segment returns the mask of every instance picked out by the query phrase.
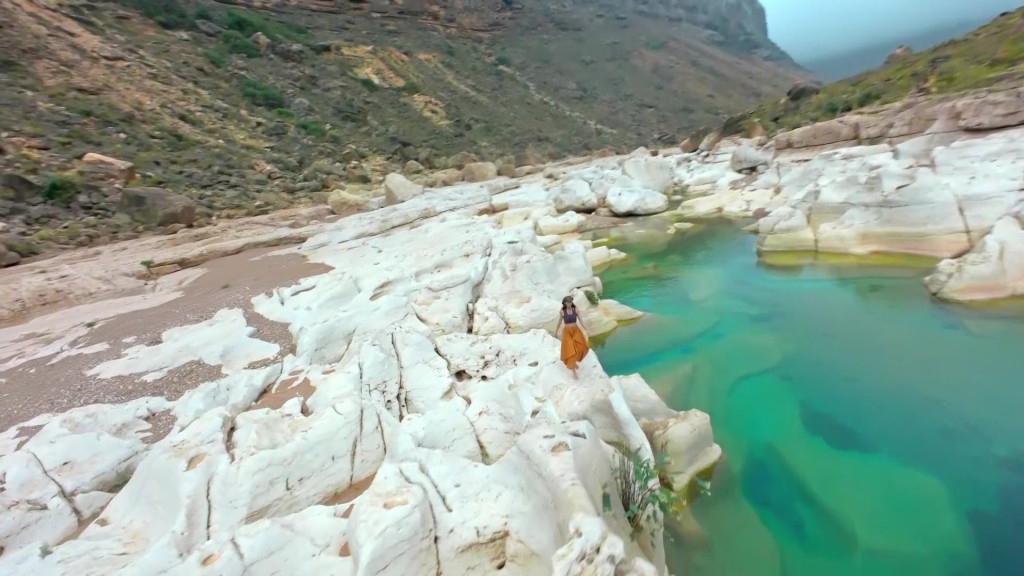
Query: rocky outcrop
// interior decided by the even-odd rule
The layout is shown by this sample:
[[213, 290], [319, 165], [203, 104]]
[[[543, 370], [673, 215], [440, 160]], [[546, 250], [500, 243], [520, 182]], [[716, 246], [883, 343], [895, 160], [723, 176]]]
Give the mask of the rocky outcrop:
[[[689, 217], [755, 218], [759, 252], [814, 251], [849, 254], [900, 253], [945, 259], [927, 281], [929, 290], [943, 298], [967, 300], [1013, 296], [1021, 289], [1017, 269], [1017, 208], [1024, 196], [1024, 89], [977, 93], [939, 101], [912, 100], [802, 128], [776, 137], [768, 146], [760, 147], [753, 140], [726, 139], [705, 157], [686, 156], [676, 174], [693, 196], [679, 207], [680, 214]], [[760, 174], [740, 175], [734, 171], [772, 157], [770, 166]]]
[[195, 222], [197, 215], [195, 203], [187, 197], [179, 194], [172, 193], [160, 188], [126, 188], [121, 192], [120, 210], [141, 222], [149, 225], [164, 226], [176, 224], [188, 226]]
[[[270, 366], [252, 367], [210, 320], [164, 333], [162, 346], [139, 346], [90, 372], [101, 377], [147, 372], [165, 356], [197, 347], [226, 374], [175, 399], [145, 398], [123, 404], [89, 406], [31, 421], [39, 430], [13, 428], [0, 436], [0, 497], [5, 513], [0, 574], [175, 573], [217, 576], [263, 573], [406, 574], [589, 574], [597, 565], [611, 573], [655, 576], [666, 572], [661, 527], [654, 523], [632, 536], [612, 477], [617, 445], [651, 458], [655, 449], [668, 455], [673, 481], [683, 484], [720, 457], [706, 414], [670, 410], [639, 376], [608, 378], [593, 354], [583, 360], [578, 381], [560, 364], [557, 340], [552, 337], [560, 298], [574, 293], [585, 313], [607, 327], [638, 314], [610, 300], [593, 305], [587, 292], [601, 293], [587, 256], [593, 245], [571, 237], [537, 236], [538, 222], [555, 212], [550, 189], [524, 182], [514, 189], [468, 184], [424, 193], [399, 204], [308, 227], [299, 253], [331, 270], [253, 298], [253, 311], [270, 321], [287, 324], [293, 339], [290, 354]], [[570, 170], [571, 177], [622, 181], [621, 158]], [[306, 390], [272, 407], [259, 400], [301, 378]], [[151, 420], [159, 414], [173, 422], [165, 438], [146, 442]], [[217, 313], [245, 325], [244, 316]]]
[[423, 185], [415, 184], [400, 174], [392, 173], [386, 176], [384, 182], [385, 198], [388, 205], [396, 204], [404, 202], [423, 193], [424, 189]]

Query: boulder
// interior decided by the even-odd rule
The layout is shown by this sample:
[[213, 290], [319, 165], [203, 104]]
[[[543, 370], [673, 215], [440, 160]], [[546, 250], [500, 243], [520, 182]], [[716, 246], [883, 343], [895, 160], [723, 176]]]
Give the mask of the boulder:
[[276, 43], [271, 46], [271, 52], [275, 55], [284, 60], [292, 62], [301, 62], [305, 59], [309, 52], [303, 44], [293, 43]]
[[627, 177], [631, 178], [638, 187], [649, 189], [662, 194], [672, 187], [674, 178], [675, 166], [670, 160], [660, 157], [653, 157], [648, 154], [644, 156], [637, 155], [626, 160], [623, 165], [623, 172]]
[[399, 204], [423, 193], [425, 187], [410, 181], [400, 174], [396, 173], [390, 173], [385, 178], [384, 183], [386, 203], [389, 205]]
[[425, 169], [423, 165], [419, 162], [415, 160], [409, 160], [405, 165], [403, 171], [407, 174], [418, 174], [422, 173]]
[[715, 130], [706, 136], [701, 142], [698, 147], [698, 150], [704, 152], [710, 151], [714, 149], [722, 139], [722, 134], [720, 130]]
[[181, 224], [188, 227], [195, 222], [197, 216], [195, 203], [188, 197], [170, 192], [164, 189], [148, 187], [127, 188], [122, 191], [119, 209], [141, 223], [152, 226], [167, 226], [173, 224]]
[[480, 159], [475, 155], [465, 151], [454, 155], [447, 159], [447, 166], [450, 168], [464, 169], [469, 164], [477, 163]]
[[203, 19], [197, 19], [195, 22], [196, 28], [205, 35], [213, 37], [219, 37], [224, 30], [223, 28], [211, 21]]
[[797, 102], [818, 94], [821, 90], [821, 86], [816, 84], [801, 81], [796, 83], [788, 90], [786, 95], [788, 100], [792, 102]]
[[699, 149], [700, 144], [704, 137], [697, 138], [692, 135], [683, 140], [679, 145], [680, 149], [682, 152], [687, 154], [695, 152]]
[[352, 162], [346, 167], [345, 172], [347, 180], [351, 183], [366, 184], [372, 182], [372, 177], [370, 171], [366, 166], [359, 162]]
[[668, 208], [668, 198], [664, 194], [645, 188], [629, 188], [616, 186], [608, 192], [606, 203], [611, 212], [618, 216], [631, 216], [650, 215], [665, 212]]
[[586, 217], [580, 214], [573, 212], [567, 212], [558, 216], [547, 216], [540, 218], [537, 222], [536, 228], [539, 235], [558, 235], [576, 232], [585, 221]]
[[90, 173], [116, 182], [123, 185], [129, 184], [136, 178], [136, 171], [133, 163], [106, 156], [95, 153], [87, 153], [81, 159], [78, 164], [78, 171], [81, 173]]
[[1024, 295], [1024, 231], [1016, 216], [1008, 215], [999, 220], [988, 235], [968, 253], [958, 258], [940, 261], [933, 273], [924, 280], [927, 288], [939, 298], [956, 301], [968, 301], [1007, 298]]
[[748, 142], [744, 142], [735, 148], [730, 159], [730, 165], [731, 169], [737, 172], [744, 172], [756, 169], [759, 167], [768, 165], [771, 159], [771, 152], [763, 149], [756, 148]]
[[367, 206], [367, 199], [356, 194], [340, 189], [336, 189], [330, 193], [327, 199], [327, 203], [333, 213], [337, 215], [343, 215], [364, 210]]
[[554, 200], [556, 209], [561, 212], [571, 211], [582, 212], [592, 212], [598, 208], [599, 203], [596, 195], [586, 181], [578, 179], [572, 179], [560, 186], [557, 191]]
[[495, 164], [490, 162], [474, 162], [466, 165], [462, 171], [463, 179], [467, 182], [481, 182], [491, 180], [497, 178], [498, 174]]
[[907, 45], [900, 45], [895, 49], [889, 53], [884, 62], [887, 65], [891, 64], [912, 54], [913, 54], [913, 50]]
[[2, 243], [0, 243], [0, 268], [12, 266], [18, 264], [21, 260], [21, 256], [15, 252], [10, 250]]
[[449, 169], [441, 170], [429, 175], [427, 179], [427, 182], [430, 187], [445, 187], [455, 185], [463, 180], [463, 173], [460, 169], [450, 168]]
[[250, 36], [249, 40], [258, 46], [262, 50], [265, 52], [269, 49], [272, 43], [270, 39], [265, 35], [261, 32], [256, 32]]
[[31, 198], [39, 195], [41, 188], [30, 180], [19, 175], [11, 173], [4, 173], [0, 175], [0, 199], [11, 200], [15, 202], [23, 202]]

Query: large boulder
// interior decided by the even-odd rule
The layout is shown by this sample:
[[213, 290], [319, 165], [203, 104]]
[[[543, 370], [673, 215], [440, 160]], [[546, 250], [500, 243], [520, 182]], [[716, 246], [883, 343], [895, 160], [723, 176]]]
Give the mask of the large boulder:
[[792, 86], [787, 92], [787, 99], [792, 102], [796, 102], [813, 96], [819, 93], [821, 89], [819, 85], [807, 82], [799, 81]]
[[11, 173], [4, 173], [0, 175], [0, 199], [5, 199], [17, 202], [23, 202], [31, 197], [38, 196], [41, 188], [33, 182], [19, 175]]
[[152, 226], [165, 226], [175, 224], [190, 226], [195, 222], [197, 216], [195, 203], [188, 197], [170, 192], [164, 189], [148, 187], [128, 188], [122, 191], [120, 203], [120, 209], [137, 221]]
[[481, 182], [491, 180], [497, 178], [498, 174], [497, 168], [494, 163], [488, 162], [475, 162], [466, 165], [462, 172], [464, 180], [468, 182]]
[[367, 207], [367, 199], [359, 195], [340, 189], [336, 189], [328, 196], [327, 203], [333, 213], [337, 215], [349, 214], [363, 210]]
[[18, 264], [21, 260], [21, 256], [15, 252], [10, 250], [2, 243], [0, 243], [0, 268], [12, 266]]
[[675, 165], [670, 161], [661, 157], [653, 157], [649, 155], [636, 155], [626, 160], [623, 165], [623, 173], [633, 180], [637, 186], [661, 193], [665, 192], [671, 188], [674, 179]]
[[449, 168], [430, 174], [427, 178], [427, 182], [429, 186], [434, 188], [452, 186], [462, 181], [463, 179], [463, 174], [461, 170], [453, 168]]
[[412, 182], [400, 174], [396, 173], [390, 173], [385, 178], [384, 183], [386, 203], [392, 205], [402, 203], [423, 193], [424, 189], [423, 186]]
[[78, 164], [78, 171], [81, 173], [90, 173], [114, 181], [119, 184], [126, 185], [132, 182], [136, 176], [135, 166], [130, 162], [125, 161], [95, 153], [87, 153], [81, 159]]
[[663, 194], [644, 188], [613, 187], [608, 193], [606, 203], [609, 209], [617, 216], [636, 216], [657, 214], [666, 211], [668, 207], [668, 198]]
[[744, 172], [768, 165], [771, 159], [771, 152], [767, 150], [757, 148], [748, 142], [744, 142], [735, 148], [732, 154], [730, 162], [730, 167], [737, 172]]
[[558, 190], [554, 200], [556, 209], [561, 212], [571, 211], [584, 212], [591, 212], [597, 209], [599, 204], [597, 196], [586, 181], [578, 179], [571, 179], [563, 184]]
[[925, 279], [925, 284], [934, 295], [947, 300], [966, 301], [1015, 297], [1024, 294], [1024, 231], [1015, 216], [1008, 215], [998, 221], [988, 235], [968, 253], [958, 258], [944, 260], [938, 264], [934, 273]]

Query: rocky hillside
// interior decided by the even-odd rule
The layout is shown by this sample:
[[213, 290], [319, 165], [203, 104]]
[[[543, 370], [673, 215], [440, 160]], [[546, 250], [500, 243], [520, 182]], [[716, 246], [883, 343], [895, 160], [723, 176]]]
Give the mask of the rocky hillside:
[[991, 22], [961, 37], [950, 40], [927, 50], [915, 52], [904, 46], [892, 52], [884, 64], [878, 68], [822, 87], [809, 84], [795, 85], [785, 98], [769, 100], [752, 110], [731, 118], [722, 128], [724, 135], [738, 134], [745, 131], [772, 134], [826, 121], [865, 109], [911, 99], [942, 99], [972, 90], [1020, 86], [1024, 78], [1024, 7], [1004, 13]]
[[[403, 2], [322, 0], [118, 0], [11, 0], [0, 3], [0, 226], [7, 247], [24, 258], [43, 251], [204, 224], [212, 219], [264, 212], [292, 204], [322, 202], [330, 191], [346, 187], [354, 193], [407, 164], [409, 173], [459, 167], [476, 158], [495, 161], [506, 170], [583, 151], [677, 141], [680, 133], [711, 123], [789, 86], [802, 72], [767, 38], [764, 14], [757, 0], [548, 1], [532, 0], [408, 0]], [[125, 197], [120, 189], [145, 187]]]

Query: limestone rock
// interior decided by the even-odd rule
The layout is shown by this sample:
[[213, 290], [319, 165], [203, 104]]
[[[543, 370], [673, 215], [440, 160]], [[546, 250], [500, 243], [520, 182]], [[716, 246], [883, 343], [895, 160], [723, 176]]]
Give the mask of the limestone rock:
[[219, 37], [222, 33], [224, 29], [213, 22], [203, 19], [197, 19], [195, 22], [196, 27], [203, 33], [208, 36], [215, 37]]
[[598, 199], [587, 182], [579, 179], [570, 179], [560, 186], [555, 196], [555, 208], [559, 211], [591, 212], [597, 209], [599, 204]]
[[192, 225], [196, 219], [196, 204], [190, 199], [182, 195], [172, 193], [160, 188], [127, 188], [122, 191], [120, 203], [120, 210], [142, 223], [154, 226], [165, 226], [173, 224], [180, 224], [186, 226]]
[[743, 142], [740, 146], [736, 147], [733, 152], [730, 161], [730, 167], [737, 172], [743, 172], [756, 169], [759, 167], [768, 165], [771, 159], [771, 153], [763, 149], [756, 148], [748, 142]]
[[571, 233], [577, 231], [585, 220], [585, 216], [571, 211], [557, 216], [546, 216], [538, 220], [537, 225], [537, 233], [543, 235], [558, 235]]
[[308, 56], [309, 52], [307, 48], [301, 44], [295, 43], [274, 43], [271, 47], [271, 52], [275, 55], [284, 60], [291, 62], [302, 62]]
[[367, 206], [367, 199], [361, 196], [341, 189], [336, 189], [330, 193], [326, 202], [334, 214], [342, 215], [365, 209]]
[[796, 102], [803, 100], [819, 93], [821, 89], [820, 85], [804, 82], [797, 82], [788, 90], [786, 96], [789, 101]]
[[441, 170], [430, 175], [427, 180], [430, 187], [443, 187], [452, 186], [462, 181], [463, 179], [463, 174], [461, 170], [451, 168], [449, 169]]
[[0, 268], [12, 266], [18, 264], [21, 260], [21, 256], [15, 252], [8, 249], [6, 245], [0, 242]]
[[4, 173], [0, 175], [0, 199], [5, 199], [17, 202], [24, 202], [30, 198], [38, 196], [41, 188], [29, 179], [13, 173]]
[[944, 260], [938, 264], [933, 274], [925, 278], [925, 284], [932, 293], [941, 298], [949, 300], [966, 301], [1006, 298], [1024, 295], [1024, 232], [1018, 219], [1008, 215], [999, 220], [988, 235], [970, 252], [958, 258]]
[[499, 175], [496, 166], [490, 162], [474, 162], [466, 165], [462, 171], [463, 179], [467, 182], [482, 182], [495, 179]]
[[423, 165], [419, 162], [415, 160], [410, 160], [405, 164], [404, 171], [407, 174], [418, 174], [423, 173], [425, 169]]
[[136, 177], [135, 165], [129, 162], [94, 153], [86, 153], [78, 163], [78, 171], [85, 173], [92, 173], [112, 180], [120, 184], [125, 185], [130, 184]]
[[400, 174], [396, 173], [390, 173], [385, 178], [384, 183], [386, 202], [388, 205], [399, 204], [423, 193], [424, 189], [422, 185], [416, 184], [410, 181]]
[[668, 199], [665, 195], [646, 188], [631, 188], [617, 187], [609, 191], [606, 201], [608, 207], [616, 216], [633, 216], [657, 214], [666, 211], [668, 207]]

